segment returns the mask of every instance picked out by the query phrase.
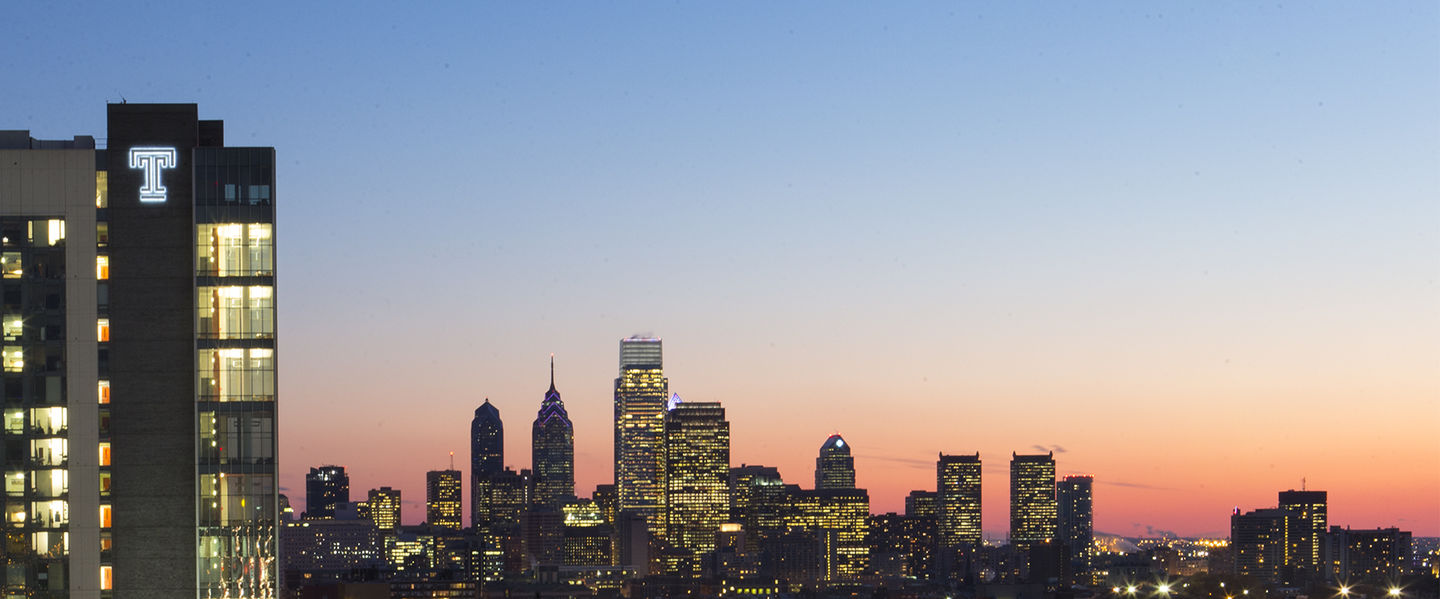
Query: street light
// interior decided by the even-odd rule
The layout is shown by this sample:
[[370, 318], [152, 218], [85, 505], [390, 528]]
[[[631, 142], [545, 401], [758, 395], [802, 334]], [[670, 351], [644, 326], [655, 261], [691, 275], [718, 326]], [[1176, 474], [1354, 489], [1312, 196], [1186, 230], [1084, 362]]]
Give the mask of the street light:
[[1401, 596], [1401, 589], [1395, 586], [1391, 586], [1388, 593], [1392, 597], [1397, 597]]
[[1350, 591], [1350, 587], [1346, 586], [1342, 586], [1339, 590], [1340, 594], [1345, 597], [1349, 597]]

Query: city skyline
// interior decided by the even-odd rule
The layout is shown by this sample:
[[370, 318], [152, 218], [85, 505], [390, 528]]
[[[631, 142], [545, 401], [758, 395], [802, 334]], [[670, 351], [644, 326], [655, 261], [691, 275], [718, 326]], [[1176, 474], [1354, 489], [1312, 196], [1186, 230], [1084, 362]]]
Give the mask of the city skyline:
[[[275, 4], [233, 15], [216, 7], [15, 6], [0, 27], [8, 94], [0, 95], [0, 126], [52, 140], [105, 132], [105, 102], [193, 102], [226, 119], [228, 143], [276, 147], [283, 292], [278, 466], [281, 488], [299, 507], [309, 467], [345, 465], [356, 497], [382, 485], [403, 491], [407, 522], [423, 514], [424, 476], [468, 448], [468, 419], [487, 396], [509, 422], [507, 465], [526, 468], [531, 439], [523, 432], [544, 392], [549, 353], [574, 431], [576, 493], [584, 495], [612, 477], [614, 340], [641, 332], [666, 338], [665, 378], [686, 401], [723, 403], [730, 426], [732, 463], [776, 467], [787, 483], [810, 486], [818, 444], [837, 432], [853, 447], [857, 481], [876, 512], [900, 511], [910, 489], [935, 490], [935, 456], [981, 454], [986, 532], [1003, 535], [1007, 521], [1006, 455], [1055, 451], [1056, 475], [1093, 474], [1096, 532], [1226, 535], [1230, 510], [1274, 507], [1276, 489], [1325, 489], [1331, 523], [1440, 535], [1440, 455], [1432, 436], [1440, 415], [1440, 231], [1439, 55], [1433, 51], [1440, 7], [1423, 3], [1391, 6], [774, 6], [375, 7], [343, 12]], [[242, 49], [213, 39], [216, 22], [267, 37]]]

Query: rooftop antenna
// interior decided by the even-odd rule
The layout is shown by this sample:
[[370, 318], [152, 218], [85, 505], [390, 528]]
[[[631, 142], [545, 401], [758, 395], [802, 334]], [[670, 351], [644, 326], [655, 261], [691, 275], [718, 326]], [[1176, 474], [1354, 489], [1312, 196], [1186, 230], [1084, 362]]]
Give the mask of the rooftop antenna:
[[550, 355], [550, 369], [551, 387], [554, 388], [554, 360], [555, 354], [552, 352]]
[[1306, 478], [1302, 477], [1302, 491], [1308, 490], [1307, 489], [1306, 485], [1307, 483]]
[[450, 470], [454, 470], [454, 462], [453, 464], [454, 452], [450, 450], [449, 455], [450, 463], [449, 468]]

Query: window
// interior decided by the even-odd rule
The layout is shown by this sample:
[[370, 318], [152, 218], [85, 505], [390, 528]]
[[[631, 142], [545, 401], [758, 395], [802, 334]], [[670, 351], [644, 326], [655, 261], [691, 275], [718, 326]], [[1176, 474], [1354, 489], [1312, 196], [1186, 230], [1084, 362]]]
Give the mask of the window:
[[107, 442], [103, 442], [99, 444], [99, 466], [105, 467], [111, 465], [111, 445]]
[[0, 254], [0, 273], [3, 273], [3, 278], [12, 279], [21, 277], [23, 272], [21, 257], [20, 252], [5, 252]]
[[197, 332], [203, 338], [273, 338], [274, 329], [273, 289], [269, 286], [202, 286], [197, 289]]
[[3, 324], [3, 336], [6, 341], [14, 341], [20, 338], [23, 333], [23, 319], [17, 314], [9, 314], [4, 317]]
[[226, 276], [268, 275], [273, 273], [273, 225], [264, 223], [232, 223], [210, 224], [198, 224], [196, 238], [197, 242], [196, 265], [198, 273], [203, 275]]
[[100, 342], [107, 342], [110, 340], [109, 335], [109, 318], [102, 318], [97, 320], [97, 340]]
[[100, 568], [100, 590], [113, 590], [113, 566], [107, 565], [102, 565]]
[[211, 401], [274, 401], [274, 350], [265, 348], [241, 349], [237, 348], [199, 350], [197, 366], [200, 371], [200, 395]]
[[0, 351], [0, 364], [5, 372], [22, 372], [24, 368], [23, 352], [21, 346], [4, 346]]
[[112, 519], [112, 506], [108, 504], [100, 505], [100, 510], [99, 515], [101, 528], [110, 528]]
[[109, 259], [107, 255], [97, 255], [96, 260], [96, 272], [97, 280], [108, 280]]
[[98, 389], [98, 402], [101, 404], [110, 404], [110, 384], [108, 380], [100, 380], [97, 385]]
[[104, 208], [108, 207], [108, 171], [101, 170], [96, 172], [96, 208]]

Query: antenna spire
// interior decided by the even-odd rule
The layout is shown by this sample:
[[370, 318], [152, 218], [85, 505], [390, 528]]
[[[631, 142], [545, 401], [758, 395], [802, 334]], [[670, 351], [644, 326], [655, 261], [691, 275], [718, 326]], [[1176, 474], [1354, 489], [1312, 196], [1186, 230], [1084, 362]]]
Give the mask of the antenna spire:
[[554, 355], [553, 351], [550, 355], [550, 379], [551, 387], [554, 388]]
[[449, 455], [450, 464], [449, 468], [450, 470], [454, 470], [454, 452], [450, 450]]

